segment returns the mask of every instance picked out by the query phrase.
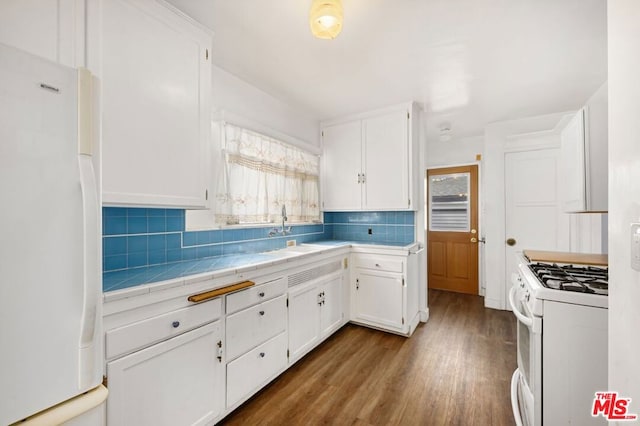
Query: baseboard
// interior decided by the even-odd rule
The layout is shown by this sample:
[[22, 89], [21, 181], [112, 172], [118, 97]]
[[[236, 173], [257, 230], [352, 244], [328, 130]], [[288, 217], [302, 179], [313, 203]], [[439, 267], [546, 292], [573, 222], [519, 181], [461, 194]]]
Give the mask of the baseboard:
[[505, 308], [501, 300], [486, 298], [485, 296], [484, 302], [486, 308], [501, 310], [505, 310]]
[[420, 322], [426, 323], [428, 321], [429, 317], [429, 308], [425, 308], [424, 310], [420, 310], [419, 314], [420, 318]]

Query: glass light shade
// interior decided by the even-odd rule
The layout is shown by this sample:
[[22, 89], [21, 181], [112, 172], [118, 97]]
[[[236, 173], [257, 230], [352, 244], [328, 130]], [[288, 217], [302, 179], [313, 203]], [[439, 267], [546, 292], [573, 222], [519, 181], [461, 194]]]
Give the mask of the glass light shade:
[[338, 36], [342, 29], [343, 11], [341, 0], [313, 0], [310, 11], [309, 19], [311, 31], [315, 37], [323, 39], [332, 39]]

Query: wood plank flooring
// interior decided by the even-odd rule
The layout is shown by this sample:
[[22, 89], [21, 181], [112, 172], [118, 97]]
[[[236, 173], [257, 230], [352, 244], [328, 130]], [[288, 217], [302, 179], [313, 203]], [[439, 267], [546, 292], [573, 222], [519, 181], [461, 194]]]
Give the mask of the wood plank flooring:
[[354, 325], [348, 324], [222, 421], [227, 425], [489, 425], [514, 425], [510, 404], [510, 377], [516, 366], [516, 322], [511, 312], [484, 309], [482, 297], [433, 290], [429, 290], [430, 320], [425, 324], [420, 324], [412, 337], [406, 338]]

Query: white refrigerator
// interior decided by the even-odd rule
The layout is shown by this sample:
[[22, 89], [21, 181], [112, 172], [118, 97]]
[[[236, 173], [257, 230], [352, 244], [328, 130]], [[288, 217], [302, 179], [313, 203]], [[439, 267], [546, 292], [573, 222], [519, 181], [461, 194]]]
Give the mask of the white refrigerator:
[[85, 70], [68, 68], [10, 47], [0, 44], [0, 425], [6, 425], [37, 414], [33, 424], [77, 424], [82, 412], [98, 412], [82, 424], [100, 424], [105, 418], [100, 412], [107, 394], [102, 384], [103, 362], [101, 312], [100, 210], [98, 186], [91, 157], [96, 148], [92, 140], [93, 77]]

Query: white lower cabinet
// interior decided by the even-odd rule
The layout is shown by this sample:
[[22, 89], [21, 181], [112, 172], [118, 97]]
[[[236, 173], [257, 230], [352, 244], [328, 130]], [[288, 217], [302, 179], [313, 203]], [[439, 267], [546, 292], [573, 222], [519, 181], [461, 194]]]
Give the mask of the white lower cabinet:
[[[303, 261], [256, 272], [240, 273], [222, 280], [216, 278], [189, 284], [194, 290], [184, 289], [180, 286], [167, 288], [167, 297], [161, 300], [154, 290], [146, 294], [148, 301], [134, 297], [114, 300], [105, 305], [105, 349], [109, 396], [107, 403], [107, 422], [108, 426], [135, 425], [211, 425], [219, 421], [336, 331], [348, 321], [409, 336], [418, 323], [417, 258], [406, 251], [368, 249], [352, 253], [349, 275], [347, 251], [309, 261]], [[191, 303], [189, 297], [250, 280], [254, 285], [198, 303]]]
[[286, 367], [287, 363], [287, 334], [284, 332], [227, 364], [227, 407], [232, 407], [246, 397], [258, 390], [278, 373]]
[[352, 255], [353, 268], [351, 278], [351, 320], [356, 323], [405, 335], [411, 335], [419, 321], [417, 270], [417, 258], [416, 254], [391, 255], [360, 253], [356, 253]]
[[401, 329], [404, 324], [403, 308], [405, 295], [404, 288], [404, 280], [402, 274], [380, 271], [374, 271], [363, 269], [357, 271], [356, 277], [355, 296], [355, 320], [359, 320], [383, 327], [391, 327], [397, 329]]
[[228, 295], [226, 301], [227, 312], [226, 323], [226, 407], [229, 409], [259, 390], [266, 383], [282, 371], [287, 366], [287, 310], [286, 281], [283, 276]]
[[339, 273], [290, 288], [289, 294], [289, 339], [290, 361], [295, 361], [314, 347], [324, 338], [339, 328], [343, 322], [342, 296], [343, 274]]
[[214, 420], [222, 411], [222, 378], [223, 368], [217, 357], [218, 344], [222, 338], [221, 321], [216, 321], [108, 363], [107, 367], [109, 395], [107, 407], [107, 420], [109, 425], [155, 425], [199, 425], [212, 424]]

